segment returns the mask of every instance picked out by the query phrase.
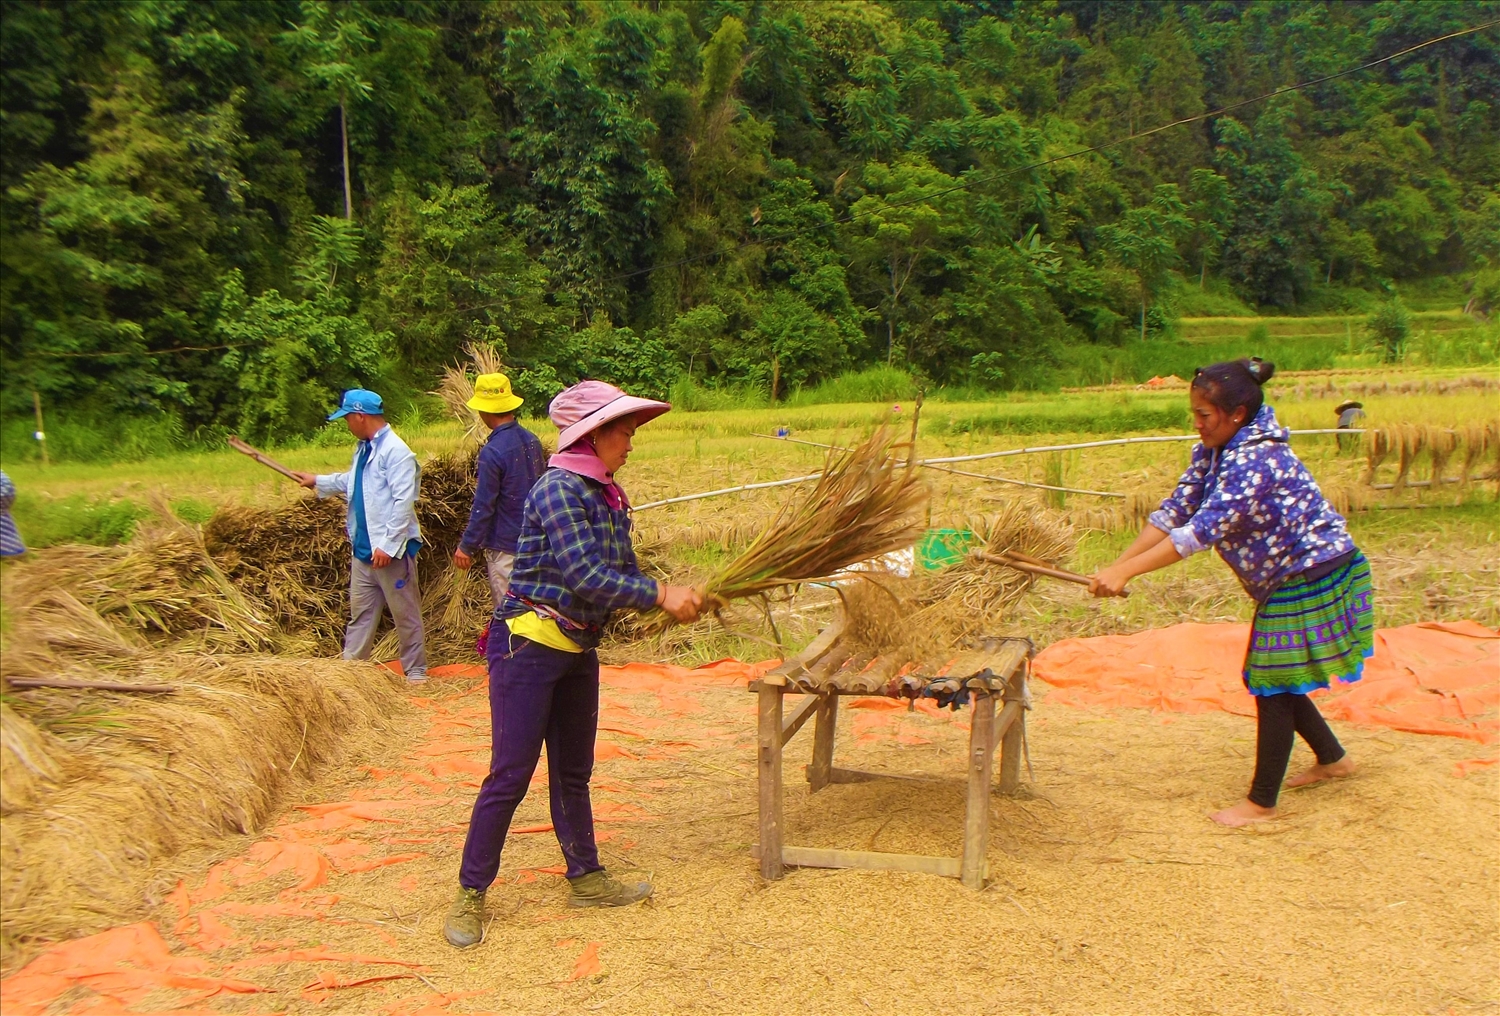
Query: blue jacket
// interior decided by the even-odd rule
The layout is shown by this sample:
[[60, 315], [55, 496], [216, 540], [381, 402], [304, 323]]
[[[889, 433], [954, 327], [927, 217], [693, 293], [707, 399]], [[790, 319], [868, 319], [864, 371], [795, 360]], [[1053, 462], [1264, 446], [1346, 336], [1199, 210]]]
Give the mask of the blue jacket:
[[461, 549], [472, 556], [485, 549], [515, 553], [520, 532], [525, 501], [534, 483], [545, 469], [545, 457], [539, 438], [512, 420], [493, 430], [478, 455], [476, 489], [468, 522], [459, 544]]
[[[355, 449], [350, 472], [317, 475], [315, 489], [319, 499], [337, 495], [349, 499], [354, 486], [355, 469], [368, 446], [370, 458], [361, 472], [363, 512], [370, 549], [383, 551], [393, 558], [400, 558], [421, 535], [415, 511], [420, 485], [420, 468], [415, 455], [387, 424], [368, 442], [360, 441]], [[359, 555], [359, 545], [356, 506], [351, 502], [346, 515], [346, 530]]]
[[1328, 504], [1310, 473], [1289, 447], [1289, 431], [1279, 425], [1270, 406], [1266, 405], [1221, 449], [1207, 449], [1200, 443], [1193, 448], [1191, 462], [1174, 491], [1149, 518], [1149, 523], [1167, 533], [1182, 558], [1214, 546], [1257, 602], [1263, 602], [1287, 579], [1356, 550], [1343, 518]]
[[632, 545], [629, 509], [612, 509], [606, 501], [601, 483], [567, 470], [552, 467], [537, 481], [526, 501], [523, 525], [508, 595], [494, 615], [502, 620], [532, 610], [554, 618], [566, 635], [586, 650], [597, 646], [612, 611], [621, 607], [646, 611], [656, 605], [657, 582], [641, 573]]

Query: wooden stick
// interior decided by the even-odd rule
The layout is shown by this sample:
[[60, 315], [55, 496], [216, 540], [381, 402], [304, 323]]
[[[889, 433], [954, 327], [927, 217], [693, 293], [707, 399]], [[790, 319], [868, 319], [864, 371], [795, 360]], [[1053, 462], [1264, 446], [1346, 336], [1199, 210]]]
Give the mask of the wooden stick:
[[815, 793], [829, 784], [831, 777], [837, 721], [838, 699], [837, 694], [828, 694], [820, 698], [815, 724], [812, 760], [807, 773], [810, 793]]
[[1125, 499], [1127, 495], [1120, 493], [1050, 485], [1018, 480], [1004, 477], [955, 469], [926, 462], [917, 463], [925, 468], [961, 476], [986, 480], [1023, 487], [1103, 497]]
[[[959, 877], [961, 861], [957, 858], [901, 854], [872, 851], [860, 851], [794, 846], [782, 846], [781, 851], [784, 863], [793, 866], [828, 868], [847, 868], [869, 870], [897, 870], [953, 878]], [[752, 856], [764, 857], [759, 844], [752, 846]]]
[[[1092, 579], [1088, 576], [1035, 563], [1017, 556], [999, 555], [977, 550], [971, 552], [971, 557], [990, 563], [998, 564], [1035, 574], [1083, 585], [1089, 585]], [[1121, 592], [1122, 597], [1128, 595], [1128, 590]]]
[[807, 695], [801, 703], [788, 715], [784, 716], [781, 734], [782, 746], [786, 745], [814, 714], [819, 707], [822, 700], [818, 695]]
[[300, 484], [300, 479], [296, 473], [258, 450], [234, 435], [230, 435], [228, 439], [229, 447], [245, 455]]
[[133, 684], [129, 683], [64, 679], [60, 678], [34, 678], [17, 677], [6, 679], [11, 687], [20, 689], [39, 688], [60, 688], [142, 693], [176, 693], [176, 686], [157, 684]]

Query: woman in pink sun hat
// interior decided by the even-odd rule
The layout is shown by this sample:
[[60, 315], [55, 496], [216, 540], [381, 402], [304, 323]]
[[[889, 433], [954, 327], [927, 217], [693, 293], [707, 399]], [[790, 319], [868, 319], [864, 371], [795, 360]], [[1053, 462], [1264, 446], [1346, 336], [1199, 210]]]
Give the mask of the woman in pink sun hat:
[[682, 623], [697, 619], [702, 595], [691, 587], [663, 585], [641, 573], [632, 547], [628, 498], [614, 478], [629, 456], [636, 428], [671, 410], [668, 403], [633, 396], [601, 381], [584, 381], [558, 394], [548, 412], [560, 432], [558, 450], [526, 499], [509, 593], [495, 612], [487, 648], [492, 726], [492, 762], [474, 806], [460, 870], [460, 893], [443, 927], [446, 940], [460, 948], [476, 945], [482, 937], [485, 892], [498, 874], [501, 851], [513, 814], [524, 797], [545, 743], [553, 826], [566, 859], [571, 906], [625, 906], [651, 895], [648, 882], [621, 882], [605, 873], [596, 849], [589, 791], [599, 710], [599, 663], [596, 649], [606, 622], [615, 609], [660, 607]]

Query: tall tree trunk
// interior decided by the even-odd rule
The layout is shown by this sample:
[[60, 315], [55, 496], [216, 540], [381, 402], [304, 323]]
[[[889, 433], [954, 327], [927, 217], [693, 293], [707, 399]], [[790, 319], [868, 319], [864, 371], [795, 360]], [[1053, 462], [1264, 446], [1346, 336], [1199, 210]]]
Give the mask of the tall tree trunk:
[[770, 397], [773, 404], [777, 402], [780, 378], [780, 369], [779, 356], [773, 353], [771, 362], [772, 372]]
[[1330, 255], [1325, 281], [1325, 285], [1331, 285], [1331, 275], [1334, 264], [1334, 258]]
[[1146, 319], [1147, 303], [1143, 296], [1141, 304], [1140, 333], [1140, 338], [1143, 343], [1146, 338]]
[[352, 220], [352, 202], [346, 106], [345, 98], [341, 96], [339, 105], [342, 148], [342, 161], [344, 200], [344, 211], [346, 220]]
[[897, 282], [897, 272], [895, 258], [888, 259], [888, 265], [892, 294], [892, 301], [891, 310], [888, 316], [888, 352], [887, 363], [888, 367], [892, 365], [893, 361], [895, 321], [895, 316], [898, 304], [900, 288]]
[[1206, 272], [1206, 250], [1202, 256], [1200, 262], [1200, 276], [1199, 287], [1200, 291], [1203, 289]]

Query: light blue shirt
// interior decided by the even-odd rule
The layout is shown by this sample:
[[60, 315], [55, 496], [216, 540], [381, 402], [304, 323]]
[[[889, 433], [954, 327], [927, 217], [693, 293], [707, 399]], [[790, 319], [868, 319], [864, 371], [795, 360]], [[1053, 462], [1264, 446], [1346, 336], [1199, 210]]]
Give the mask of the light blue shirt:
[[[415, 455], [387, 424], [367, 443], [362, 441], [356, 447], [349, 472], [317, 475], [315, 489], [319, 499], [337, 495], [349, 500], [354, 487], [354, 471], [365, 448], [370, 447], [369, 460], [361, 471], [360, 483], [365, 530], [371, 550], [381, 550], [394, 559], [407, 553], [409, 542], [421, 537], [415, 509], [420, 487], [420, 468]], [[359, 537], [358, 515], [351, 502], [346, 517], [346, 528], [353, 545]]]

